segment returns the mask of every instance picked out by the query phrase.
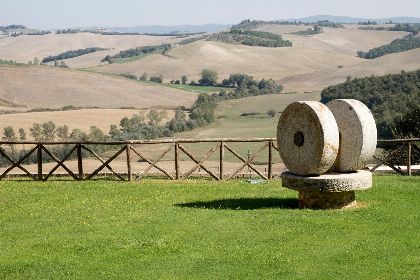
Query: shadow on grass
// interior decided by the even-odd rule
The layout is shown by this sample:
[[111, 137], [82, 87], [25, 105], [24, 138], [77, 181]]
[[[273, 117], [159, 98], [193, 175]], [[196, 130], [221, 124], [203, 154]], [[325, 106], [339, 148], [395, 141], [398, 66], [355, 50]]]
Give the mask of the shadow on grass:
[[245, 210], [268, 209], [276, 208], [285, 209], [299, 209], [299, 204], [297, 199], [287, 198], [282, 199], [278, 198], [240, 198], [238, 199], [228, 199], [208, 201], [201, 201], [186, 203], [176, 204], [175, 206], [179, 207], [194, 208], [206, 209], [227, 210]]

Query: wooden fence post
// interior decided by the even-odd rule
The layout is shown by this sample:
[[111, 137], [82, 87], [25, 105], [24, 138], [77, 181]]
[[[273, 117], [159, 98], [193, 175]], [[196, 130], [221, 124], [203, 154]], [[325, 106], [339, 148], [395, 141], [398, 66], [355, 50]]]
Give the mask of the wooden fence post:
[[220, 143], [220, 154], [219, 161], [220, 159], [219, 166], [219, 176], [220, 180], [223, 180], [223, 176], [224, 162], [224, 143], [222, 140]]
[[126, 144], [126, 153], [127, 165], [128, 181], [130, 182], [132, 181], [132, 177], [131, 160], [131, 146], [130, 144]]
[[38, 144], [37, 155], [37, 168], [38, 166], [37, 179], [39, 181], [43, 181], [43, 173], [42, 175], [43, 169], [42, 164], [43, 164], [42, 153], [42, 149], [43, 145], [40, 143]]
[[83, 180], [84, 179], [83, 168], [82, 148], [82, 145], [83, 144], [79, 143], [77, 145], [77, 150], [78, 168], [79, 180]]
[[175, 142], [175, 171], [176, 174], [175, 179], [178, 180], [180, 179], [179, 166], [179, 147], [177, 142]]
[[268, 154], [269, 152], [268, 159], [268, 180], [271, 180], [272, 178], [272, 166], [273, 162], [272, 157], [272, 153], [273, 141], [269, 141]]
[[408, 141], [408, 150], [407, 167], [407, 172], [408, 176], [412, 176], [411, 162], [412, 156], [412, 146], [410, 141]]

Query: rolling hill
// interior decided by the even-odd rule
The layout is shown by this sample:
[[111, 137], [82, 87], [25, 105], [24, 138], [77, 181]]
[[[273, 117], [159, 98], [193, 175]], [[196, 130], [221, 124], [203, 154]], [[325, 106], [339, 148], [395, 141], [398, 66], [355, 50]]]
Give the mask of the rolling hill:
[[50, 34], [39, 36], [30, 36], [26, 35], [15, 37], [8, 37], [0, 39], [0, 58], [6, 60], [13, 60], [25, 63], [37, 57], [41, 60], [50, 55], [57, 55], [67, 51], [87, 48], [92, 47], [107, 48], [108, 50], [94, 53], [65, 61], [71, 67], [78, 68], [95, 66], [100, 64], [100, 60], [107, 55], [113, 55], [122, 50], [143, 46], [154, 45], [159, 45], [163, 43], [175, 43], [183, 39], [179, 38], [166, 36], [124, 35], [104, 35], [89, 33], [78, 33], [74, 34]]
[[[163, 75], [164, 82], [180, 79], [182, 75], [186, 75], [189, 81], [198, 81], [202, 69], [209, 68], [218, 72], [220, 82], [233, 73], [245, 73], [253, 76], [257, 79], [272, 78], [284, 85], [284, 92], [297, 94], [287, 94], [250, 97], [242, 99], [225, 101], [219, 103], [216, 113], [217, 121], [209, 126], [178, 134], [176, 137], [274, 137], [276, 118], [269, 118], [265, 113], [272, 108], [280, 113], [287, 104], [299, 100], [320, 100], [319, 92], [325, 87], [345, 81], [348, 76], [360, 77], [420, 69], [420, 49], [388, 55], [376, 59], [368, 60], [357, 57], [357, 51], [365, 51], [391, 42], [408, 34], [404, 32], [395, 32], [372, 30], [360, 30], [358, 25], [347, 25], [343, 28], [324, 28], [322, 33], [309, 36], [302, 36], [290, 34], [294, 32], [309, 29], [309, 25], [265, 25], [258, 30], [282, 35], [286, 39], [292, 41], [293, 47], [276, 48], [256, 47], [201, 40], [185, 45], [176, 45], [182, 38], [162, 36], [118, 35], [102, 35], [87, 33], [56, 35], [7, 37], [0, 40], [0, 58], [26, 62], [36, 56], [40, 58], [70, 50], [89, 47], [102, 47], [108, 50], [66, 60], [67, 64], [75, 68], [87, 68], [85, 71], [36, 66], [26, 67], [0, 66], [0, 101], [4, 101], [1, 105], [13, 104], [34, 108], [44, 107], [59, 108], [68, 105], [119, 109], [123, 107], [146, 108], [166, 108], [171, 109], [181, 106], [191, 106], [198, 94], [156, 84], [138, 82], [117, 76], [123, 74], [148, 75]], [[109, 64], [98, 62], [107, 54], [115, 54], [121, 50], [140, 46], [161, 44], [162, 43], [174, 43], [175, 47], [165, 55], [153, 54], [133, 61]], [[98, 109], [90, 109], [81, 117], [92, 121], [86, 123], [86, 127], [92, 125], [101, 114], [112, 115], [117, 119], [129, 111], [120, 112], [102, 111]], [[55, 118], [64, 120], [67, 118], [74, 123], [83, 121], [71, 112], [57, 112]], [[4, 123], [12, 122], [13, 117], [25, 119], [30, 125], [39, 115], [26, 115], [26, 119], [21, 115], [13, 115], [4, 119]], [[107, 128], [109, 121], [105, 124], [97, 124]], [[248, 113], [256, 113], [248, 116], [240, 116]], [[54, 117], [45, 113], [43, 117]], [[19, 123], [23, 128], [25, 123]]]
[[209, 68], [217, 71], [219, 75], [219, 80], [227, 77], [233, 73], [246, 73], [254, 76], [258, 78], [269, 78], [280, 79], [290, 75], [301, 74], [314, 71], [316, 69], [323, 70], [336, 68], [339, 64], [348, 65], [354, 65], [362, 60], [359, 58], [338, 53], [332, 54], [325, 51], [314, 49], [305, 49], [304, 47], [278, 48], [252, 47], [240, 45], [234, 45], [208, 41], [200, 41], [184, 46], [180, 46], [172, 50], [169, 54], [171, 56], [152, 55], [130, 63], [106, 65], [99, 67], [93, 70], [100, 72], [117, 74], [120, 73], [129, 73], [140, 75], [145, 72], [151, 75], [158, 75], [162, 74], [165, 80], [179, 79], [181, 75], [187, 75], [189, 79], [197, 81], [200, 73], [202, 69]]
[[[288, 25], [267, 25], [257, 29], [259, 30], [269, 32], [276, 34], [285, 35], [285, 38], [292, 41], [295, 46], [307, 49], [314, 49], [336, 53], [340, 53], [355, 56], [357, 55], [357, 51], [365, 51], [389, 43], [398, 38], [401, 38], [410, 33], [404, 32], [395, 32], [372, 30], [361, 30], [357, 29], [357, 26], [351, 25], [344, 28], [323, 28], [323, 32], [314, 36], [299, 36], [287, 34], [292, 32], [285, 32]], [[297, 26], [304, 30], [310, 27], [307, 26], [301, 25]]]
[[20, 67], [0, 66], [0, 98], [21, 106], [26, 106], [29, 108], [60, 108], [67, 105], [90, 107], [95, 106], [103, 108], [119, 108], [123, 107], [146, 108], [174, 108], [180, 106], [189, 106], [195, 101], [197, 94], [152, 84], [146, 84], [118, 77], [114, 77], [81, 71], [59, 69], [51, 67]]
[[280, 80], [286, 90], [291, 90], [300, 92], [312, 90], [318, 91], [328, 86], [344, 82], [347, 77], [364, 77], [374, 75], [382, 75], [401, 72], [401, 70], [408, 71], [416, 70], [420, 68], [420, 49], [416, 49], [410, 51], [388, 55], [372, 60], [365, 60], [360, 63], [338, 69], [324, 71], [320, 71], [298, 75], [291, 75]]
[[[323, 28], [325, 32], [311, 36], [302, 36], [287, 34], [299, 30], [304, 30], [309, 26], [297, 25], [268, 25], [260, 28], [259, 30], [283, 35], [287, 39], [293, 42], [293, 47], [287, 48], [276, 48], [254, 47], [235, 45], [209, 41], [200, 41], [173, 49], [168, 56], [158, 55], [152, 55], [136, 61], [122, 64], [105, 65], [91, 70], [100, 72], [116, 74], [125, 73], [140, 75], [145, 72], [151, 75], [158, 75], [162, 74], [165, 80], [179, 79], [181, 75], [187, 75], [190, 80], [198, 81], [200, 71], [206, 67], [218, 71], [220, 81], [233, 73], [246, 73], [259, 78], [272, 78], [284, 83], [286, 91], [291, 92], [320, 91], [326, 86], [343, 81], [347, 76], [367, 74], [368, 75], [398, 72], [402, 70], [411, 70], [420, 67], [420, 59], [417, 54], [417, 50], [368, 62], [357, 57], [357, 51], [370, 49], [390, 42], [397, 38], [401, 38], [409, 33], [403, 32], [373, 31], [359, 30], [356, 26], [352, 25], [345, 28]], [[408, 63], [398, 63], [403, 61]]]
[[416, 17], [399, 17], [377, 18], [369, 18], [371, 19], [363, 18], [357, 18], [345, 16], [322, 15], [314, 15], [316, 16], [303, 17], [305, 18], [289, 19], [288, 21], [306, 22], [311, 23], [315, 23], [319, 21], [327, 21], [341, 23], [351, 23], [356, 24], [360, 22], [374, 21], [378, 23], [378, 24], [382, 24], [387, 23], [391, 21], [395, 23], [420, 23], [420, 18]]

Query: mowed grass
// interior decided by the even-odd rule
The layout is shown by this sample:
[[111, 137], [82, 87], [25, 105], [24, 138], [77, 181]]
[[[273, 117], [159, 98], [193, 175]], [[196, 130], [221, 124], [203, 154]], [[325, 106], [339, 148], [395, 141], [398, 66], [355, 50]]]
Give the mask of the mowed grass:
[[138, 183], [125, 183], [106, 181], [80, 182], [0, 182], [0, 279], [417, 279], [420, 272], [420, 200], [419, 193], [420, 177], [376, 176], [373, 189], [358, 193], [359, 208], [351, 210], [338, 210], [318, 211], [297, 209], [296, 192], [281, 188], [279, 180], [258, 186], [239, 181], [228, 182], [188, 181], [176, 182], [156, 180], [149, 180]]

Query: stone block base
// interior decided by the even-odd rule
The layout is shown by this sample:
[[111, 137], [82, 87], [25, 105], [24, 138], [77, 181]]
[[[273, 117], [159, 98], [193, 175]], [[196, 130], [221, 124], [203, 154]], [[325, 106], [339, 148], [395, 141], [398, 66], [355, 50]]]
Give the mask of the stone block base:
[[348, 208], [356, 206], [355, 191], [364, 190], [372, 187], [372, 174], [368, 171], [356, 171], [358, 172], [346, 173], [330, 173], [317, 176], [301, 176], [293, 174], [290, 172], [285, 172], [281, 175], [283, 187], [295, 190], [299, 192], [299, 200], [300, 208], [323, 209], [335, 209]]
[[355, 191], [340, 192], [332, 193], [328, 192], [314, 191], [300, 191], [299, 194], [299, 208], [322, 209], [338, 209], [355, 207], [356, 205]]

